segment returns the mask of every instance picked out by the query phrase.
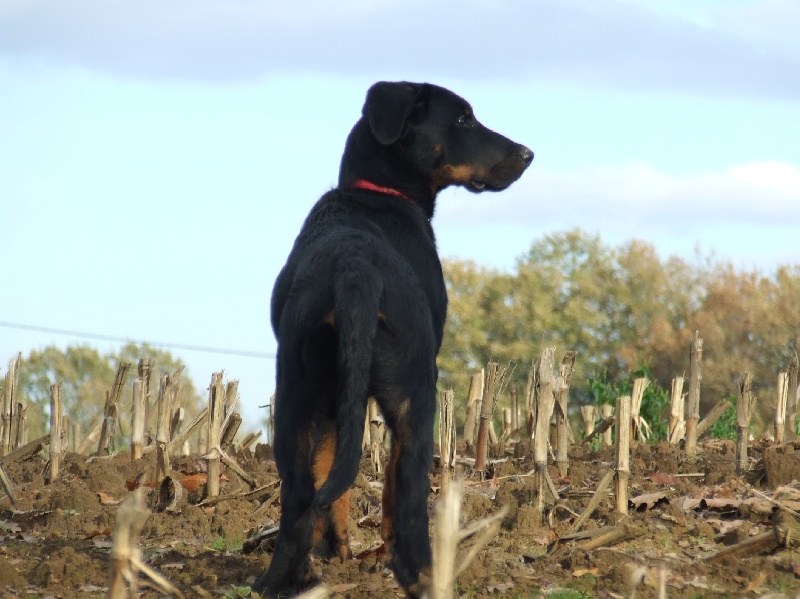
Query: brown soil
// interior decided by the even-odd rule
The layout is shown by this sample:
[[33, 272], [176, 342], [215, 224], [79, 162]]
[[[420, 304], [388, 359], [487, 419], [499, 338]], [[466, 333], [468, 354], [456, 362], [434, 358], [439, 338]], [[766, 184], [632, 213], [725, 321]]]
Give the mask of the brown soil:
[[[630, 495], [634, 506], [623, 520], [614, 512], [613, 487], [581, 531], [628, 523], [629, 539], [590, 550], [579, 548], [583, 540], [559, 541], [590, 500], [598, 481], [611, 467], [615, 457], [611, 448], [594, 451], [573, 445], [568, 477], [559, 477], [555, 469], [549, 470], [561, 498], [543, 527], [532, 505], [535, 495], [531, 460], [514, 456], [528, 453], [520, 445], [501, 453], [506, 460], [494, 463], [486, 481], [468, 470], [462, 522], [476, 521], [506, 505], [510, 506], [499, 533], [456, 582], [458, 597], [627, 597], [635, 587], [637, 597], [655, 597], [660, 574], [666, 575], [668, 597], [795, 596], [800, 590], [800, 557], [792, 538], [714, 565], [703, 560], [717, 551], [771, 530], [786, 513], [764, 498], [776, 495], [796, 510], [800, 493], [790, 482], [800, 478], [800, 452], [793, 444], [777, 448], [758, 444], [750, 447], [751, 470], [744, 478], [735, 475], [733, 442], [713, 441], [701, 445], [698, 457], [690, 461], [681, 450], [668, 445], [638, 445], [632, 452]], [[135, 481], [154, 475], [152, 458], [132, 464], [125, 453], [110, 459], [88, 459], [75, 455], [66, 456], [61, 475], [54, 484], [46, 484], [43, 461], [38, 458], [5, 466], [18, 494], [20, 510], [11, 510], [8, 498], [0, 498], [0, 592], [3, 596], [82, 597], [103, 596], [107, 583], [111, 537], [117, 511], [116, 500], [124, 499]], [[242, 544], [257, 528], [274, 526], [279, 516], [278, 485], [274, 483], [251, 497], [222, 500], [214, 506], [197, 506], [204, 488], [184, 492], [175, 512], [152, 513], [139, 541], [147, 564], [160, 571], [188, 596], [247, 596], [244, 590], [270, 561], [269, 551], [242, 552]], [[351, 501], [351, 545], [354, 553], [367, 555], [345, 563], [314, 560], [316, 571], [338, 596], [355, 598], [403, 596], [379, 551], [367, 551], [379, 544], [380, 478], [371, 476], [367, 459]], [[241, 451], [236, 458], [261, 486], [277, 482], [275, 467], [263, 445], [255, 455]], [[222, 495], [235, 495], [249, 489], [229, 470], [222, 484]], [[201, 460], [184, 459], [175, 467], [186, 475], [203, 471]], [[432, 476], [431, 509], [438, 499], [438, 476]], [[144, 588], [142, 597], [158, 597], [157, 592]]]

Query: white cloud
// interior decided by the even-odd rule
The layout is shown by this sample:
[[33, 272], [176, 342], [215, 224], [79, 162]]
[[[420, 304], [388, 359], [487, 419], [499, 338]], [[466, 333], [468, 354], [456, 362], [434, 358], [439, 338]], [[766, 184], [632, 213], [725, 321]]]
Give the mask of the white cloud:
[[[378, 77], [576, 81], [615, 87], [695, 92], [726, 96], [800, 98], [800, 50], [791, 54], [755, 44], [743, 29], [702, 26], [610, 0], [540, 0], [536, 2], [453, 0], [432, 3], [420, 0], [342, 3], [298, 1], [290, 4], [242, 0], [135, 0], [61, 0], [57, 2], [34, 1], [6, 3], [0, 11], [0, 56], [33, 58], [49, 63], [75, 65], [119, 76], [212, 80], [242, 80], [290, 71]], [[786, 39], [794, 39], [791, 27], [784, 27]], [[757, 23], [760, 4], [753, 6]]]
[[471, 225], [478, 223], [509, 224], [524, 221], [540, 224], [551, 222], [557, 226], [564, 224], [593, 228], [599, 226], [615, 228], [621, 224], [660, 229], [691, 228], [704, 229], [725, 225], [781, 226], [788, 222], [800, 223], [800, 169], [794, 164], [764, 161], [731, 166], [722, 171], [694, 173], [680, 176], [663, 173], [644, 163], [632, 163], [619, 166], [590, 167], [566, 171], [536, 169], [535, 163], [519, 182], [506, 191], [491, 197], [454, 193], [438, 204], [438, 219], [447, 223]]
[[728, 1], [715, 6], [712, 17], [719, 27], [736, 35], [770, 47], [775, 47], [796, 55], [800, 50], [800, 4], [794, 0], [757, 0], [753, 2], [741, 3], [732, 3]]
[[475, 195], [467, 192], [449, 190], [440, 195], [435, 223], [440, 249], [445, 256], [469, 259], [495, 268], [512, 269], [516, 259], [527, 252], [532, 242], [554, 232], [578, 228], [600, 235], [604, 243], [615, 246], [636, 238], [652, 244], [663, 258], [674, 254], [692, 262], [699, 253], [744, 269], [758, 269], [770, 273], [780, 264], [800, 264], [800, 238], [797, 225], [800, 221], [800, 168], [792, 164], [776, 162], [755, 162], [730, 167], [718, 172], [703, 172], [680, 176], [665, 174], [643, 163], [562, 171], [537, 170], [535, 161], [529, 172], [510, 189], [500, 193]]

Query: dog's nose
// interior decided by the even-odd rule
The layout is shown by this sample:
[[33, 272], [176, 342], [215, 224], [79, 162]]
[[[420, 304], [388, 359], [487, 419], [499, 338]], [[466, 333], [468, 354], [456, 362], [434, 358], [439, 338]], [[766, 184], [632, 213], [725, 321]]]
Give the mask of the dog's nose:
[[520, 146], [518, 154], [519, 158], [524, 164], [529, 165], [532, 161], [534, 157], [533, 151], [528, 148], [524, 146]]

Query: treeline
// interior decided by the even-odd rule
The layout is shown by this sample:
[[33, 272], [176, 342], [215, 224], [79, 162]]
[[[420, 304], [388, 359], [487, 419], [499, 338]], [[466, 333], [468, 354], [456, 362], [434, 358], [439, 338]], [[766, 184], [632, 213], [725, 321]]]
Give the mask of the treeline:
[[632, 372], [643, 369], [661, 386], [669, 390], [672, 377], [688, 372], [690, 340], [697, 329], [704, 340], [701, 402], [705, 408], [734, 392], [736, 383], [744, 369], [752, 371], [758, 399], [774, 401], [778, 371], [788, 368], [800, 341], [800, 265], [782, 266], [772, 273], [738, 270], [731, 264], [700, 256], [694, 264], [674, 256], [662, 260], [650, 243], [636, 240], [614, 248], [603, 243], [599, 236], [574, 230], [553, 234], [535, 242], [510, 273], [483, 268], [471, 262], [447, 261], [444, 266], [450, 301], [447, 327], [440, 357], [440, 388], [455, 387], [457, 397], [466, 397], [469, 373], [491, 359], [516, 363], [515, 379], [523, 385], [532, 359], [545, 346], [556, 346], [558, 355], [570, 349], [578, 353], [572, 387], [577, 403], [592, 403], [597, 381], [613, 384], [627, 380]]
[[[577, 352], [571, 402], [582, 404], [606, 401], [609, 390], [629, 387], [634, 373], [646, 373], [660, 389], [670, 389], [672, 377], [688, 372], [690, 340], [697, 330], [704, 339], [701, 402], [703, 411], [722, 398], [733, 394], [742, 371], [752, 371], [756, 398], [774, 406], [778, 371], [787, 369], [800, 343], [800, 265], [783, 266], [770, 273], [744, 271], [708, 256], [691, 263], [677, 257], [661, 258], [650, 243], [635, 240], [614, 248], [603, 243], [599, 236], [576, 230], [549, 235], [533, 243], [529, 252], [519, 258], [513, 272], [503, 272], [460, 261], [445, 261], [444, 268], [450, 301], [444, 341], [439, 357], [440, 388], [454, 387], [462, 415], [471, 373], [491, 360], [515, 364], [512, 380], [524, 388], [532, 359], [546, 346], [556, 346], [558, 360], [568, 350]], [[22, 397], [30, 403], [29, 420], [32, 432], [45, 431], [51, 384], [61, 380], [64, 411], [86, 428], [102, 414], [106, 391], [111, 388], [118, 364], [151, 357], [159, 372], [175, 372], [182, 363], [168, 352], [130, 343], [118, 352], [103, 354], [90, 347], [46, 348], [23, 356], [20, 378]], [[204, 400], [185, 376], [184, 406], [190, 411]]]
[[[70, 346], [65, 349], [49, 346], [22, 356], [19, 379], [20, 395], [26, 403], [28, 422], [32, 436], [43, 435], [49, 424], [50, 386], [57, 382], [62, 382], [61, 395], [63, 411], [86, 432], [103, 415], [106, 393], [112, 388], [119, 363], [130, 363], [135, 369], [140, 357], [152, 360], [155, 368], [150, 380], [149, 397], [155, 398], [161, 373], [172, 374], [184, 365], [169, 352], [146, 345], [128, 343], [117, 352], [101, 353], [96, 349], [86, 345]], [[192, 415], [203, 402], [203, 396], [196, 390], [189, 377], [183, 377], [182, 405]], [[126, 433], [130, 420], [129, 413], [119, 413], [120, 433]], [[0, 379], [0, 399], [2, 399], [4, 382]], [[123, 391], [123, 395], [131, 395], [129, 384]]]

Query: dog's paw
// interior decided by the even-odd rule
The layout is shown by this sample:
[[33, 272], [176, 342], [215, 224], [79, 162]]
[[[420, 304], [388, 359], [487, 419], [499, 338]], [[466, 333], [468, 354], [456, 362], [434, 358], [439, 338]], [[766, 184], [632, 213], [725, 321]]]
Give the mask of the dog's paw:
[[430, 592], [432, 580], [429, 570], [425, 572], [421, 573], [416, 583], [411, 584], [406, 590], [407, 594], [414, 599], [430, 596]]

